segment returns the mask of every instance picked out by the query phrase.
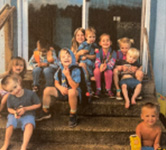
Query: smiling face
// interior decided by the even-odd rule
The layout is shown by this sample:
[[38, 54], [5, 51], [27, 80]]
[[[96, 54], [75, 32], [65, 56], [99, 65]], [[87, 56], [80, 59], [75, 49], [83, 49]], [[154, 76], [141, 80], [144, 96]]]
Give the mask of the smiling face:
[[120, 49], [123, 55], [126, 56], [127, 53], [130, 48], [130, 44], [128, 43], [121, 43], [120, 45]]
[[96, 38], [96, 37], [95, 33], [91, 32], [90, 32], [86, 35], [87, 43], [90, 44], [91, 44], [95, 42]]
[[69, 66], [72, 62], [72, 58], [70, 54], [67, 50], [61, 50], [60, 54], [60, 58], [61, 62], [64, 67], [69, 67]]
[[10, 80], [6, 86], [5, 87], [6, 92], [7, 91], [12, 95], [16, 96], [17, 97], [21, 97], [23, 94], [23, 90], [19, 81], [17, 82], [11, 79]]
[[144, 120], [145, 125], [149, 126], [150, 127], [154, 126], [156, 122], [158, 119], [158, 114], [156, 108], [143, 108], [142, 110], [141, 119]]
[[17, 61], [13, 64], [12, 68], [12, 72], [19, 75], [20, 74], [23, 72], [24, 68], [24, 62], [20, 60], [21, 61]]
[[109, 36], [107, 35], [105, 35], [101, 37], [100, 40], [99, 45], [104, 49], [109, 49], [112, 43]]
[[76, 40], [77, 41], [79, 45], [83, 42], [85, 41], [85, 34], [80, 30], [78, 30], [75, 36]]

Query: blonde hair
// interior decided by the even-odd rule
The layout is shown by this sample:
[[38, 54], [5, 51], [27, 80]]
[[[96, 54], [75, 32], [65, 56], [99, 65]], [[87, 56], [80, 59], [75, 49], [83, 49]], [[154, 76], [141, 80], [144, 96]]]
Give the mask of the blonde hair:
[[132, 39], [126, 38], [128, 37], [124, 37], [117, 40], [117, 41], [119, 45], [119, 48], [122, 43], [124, 43], [122, 44], [126, 43], [130, 45], [130, 48], [133, 43], [134, 45], [134, 40]]
[[26, 63], [24, 58], [18, 56], [13, 58], [12, 58], [9, 63], [8, 68], [6, 72], [4, 74], [0, 75], [0, 78], [4, 78], [6, 75], [10, 74], [14, 74], [13, 70], [13, 66], [15, 66], [19, 64], [21, 63], [19, 62], [23, 62], [24, 66], [23, 70], [19, 75], [23, 78], [27, 70], [27, 68]]
[[76, 40], [76, 33], [77, 35], [78, 31], [81, 31], [85, 36], [85, 30], [81, 27], [80, 27], [76, 29], [74, 33], [74, 35], [72, 39], [71, 51], [72, 51], [75, 55], [78, 49], [79, 45], [79, 44]]
[[146, 108], [152, 109], [156, 109], [156, 114], [160, 113], [158, 112], [158, 108], [156, 104], [149, 102], [145, 103], [141, 108], [141, 113], [143, 113], [143, 110]]
[[130, 54], [131, 55], [135, 58], [139, 58], [139, 51], [135, 48], [130, 48], [127, 53], [127, 55]]
[[86, 29], [85, 32], [85, 36], [86, 36], [90, 33], [94, 33], [96, 36], [96, 30], [92, 27], [90, 27]]

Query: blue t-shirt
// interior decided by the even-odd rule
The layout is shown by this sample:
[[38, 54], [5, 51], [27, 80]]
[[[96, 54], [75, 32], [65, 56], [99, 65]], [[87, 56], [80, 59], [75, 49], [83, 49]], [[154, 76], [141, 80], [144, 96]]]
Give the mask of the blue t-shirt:
[[[17, 97], [13, 95], [10, 94], [7, 100], [7, 108], [11, 108], [16, 110], [17, 109], [21, 106], [24, 107], [31, 106], [35, 104], [39, 104], [41, 103], [39, 98], [36, 93], [31, 91], [32, 90], [24, 89], [24, 93], [23, 96], [19, 97]], [[22, 116], [27, 115], [31, 115], [35, 116], [35, 110], [30, 110], [32, 111], [26, 111], [24, 115]]]

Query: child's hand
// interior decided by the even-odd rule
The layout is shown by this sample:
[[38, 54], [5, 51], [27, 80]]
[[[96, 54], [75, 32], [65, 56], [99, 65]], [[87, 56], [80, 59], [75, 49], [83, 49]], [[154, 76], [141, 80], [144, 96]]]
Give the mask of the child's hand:
[[38, 67], [47, 67], [48, 65], [48, 63], [38, 63]]
[[68, 93], [68, 88], [61, 86], [61, 88], [59, 89], [62, 95], [67, 95]]
[[131, 72], [133, 72], [133, 73], [137, 71], [138, 68], [136, 66], [132, 66], [131, 68]]
[[122, 71], [123, 70], [123, 66], [117, 66], [116, 69], [117, 67], [118, 71]]
[[160, 145], [158, 144], [154, 144], [154, 150], [158, 150], [156, 149], [160, 148]]
[[70, 72], [68, 68], [64, 68], [63, 71], [63, 73], [65, 76], [66, 77], [70, 76]]
[[87, 58], [88, 57], [84, 56], [83, 55], [82, 60], [86, 60]]
[[106, 69], [107, 65], [106, 63], [102, 64], [100, 66], [100, 72], [102, 72]]
[[16, 112], [17, 117], [20, 118], [25, 112], [25, 111], [24, 107], [21, 107], [17, 109]]

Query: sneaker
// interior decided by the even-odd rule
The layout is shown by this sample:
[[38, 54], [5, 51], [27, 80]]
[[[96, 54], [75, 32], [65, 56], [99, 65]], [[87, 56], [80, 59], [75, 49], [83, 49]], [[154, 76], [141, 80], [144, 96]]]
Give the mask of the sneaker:
[[111, 90], [107, 90], [109, 91], [106, 91], [106, 95], [110, 98], [115, 98], [115, 97]]
[[70, 113], [69, 122], [69, 127], [73, 128], [73, 127], [77, 126], [78, 122], [77, 121], [77, 115], [76, 114], [72, 114], [72, 116]]
[[142, 98], [143, 98], [141, 94], [139, 94], [136, 99], [138, 100], [142, 100]]
[[97, 89], [95, 94], [94, 97], [99, 98], [101, 95], [101, 90], [99, 90]]
[[45, 120], [51, 118], [51, 114], [49, 112], [47, 113], [43, 111], [40, 112], [42, 113], [38, 113], [40, 114], [36, 117], [36, 121], [40, 121]]

